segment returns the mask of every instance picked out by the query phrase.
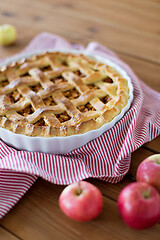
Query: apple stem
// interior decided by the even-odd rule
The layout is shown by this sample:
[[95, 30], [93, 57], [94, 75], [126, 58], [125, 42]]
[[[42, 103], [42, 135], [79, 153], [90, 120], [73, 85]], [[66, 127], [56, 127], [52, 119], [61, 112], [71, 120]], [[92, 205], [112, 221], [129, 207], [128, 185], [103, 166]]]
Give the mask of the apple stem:
[[145, 199], [149, 199], [151, 191], [151, 189], [149, 189], [143, 192], [143, 196]]
[[82, 192], [81, 185], [80, 187], [80, 182], [78, 182], [77, 195], [80, 195]]

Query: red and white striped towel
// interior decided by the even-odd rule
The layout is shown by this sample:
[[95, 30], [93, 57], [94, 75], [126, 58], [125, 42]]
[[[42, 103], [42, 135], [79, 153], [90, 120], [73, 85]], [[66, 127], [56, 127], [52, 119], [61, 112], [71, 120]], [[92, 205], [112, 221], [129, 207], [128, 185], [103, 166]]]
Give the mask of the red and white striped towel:
[[111, 129], [98, 138], [79, 148], [65, 155], [55, 155], [32, 152], [18, 151], [8, 146], [0, 140], [0, 219], [4, 216], [17, 202], [31, 186], [39, 176], [51, 182], [58, 184], [67, 184], [91, 177], [101, 179], [108, 182], [115, 183], [121, 180], [127, 172], [129, 168], [131, 159], [131, 153], [145, 143], [151, 140], [160, 134], [160, 93], [157, 92], [151, 89], [138, 79], [131, 69], [123, 62], [111, 51], [103, 46], [95, 42], [91, 42], [86, 48], [78, 45], [72, 44], [57, 36], [47, 33], [42, 33], [35, 38], [23, 52], [28, 52], [38, 50], [46, 50], [50, 48], [61, 49], [79, 49], [84, 50], [84, 52], [103, 56], [113, 61], [125, 70], [131, 78], [134, 88], [134, 99], [131, 108], [119, 122]]

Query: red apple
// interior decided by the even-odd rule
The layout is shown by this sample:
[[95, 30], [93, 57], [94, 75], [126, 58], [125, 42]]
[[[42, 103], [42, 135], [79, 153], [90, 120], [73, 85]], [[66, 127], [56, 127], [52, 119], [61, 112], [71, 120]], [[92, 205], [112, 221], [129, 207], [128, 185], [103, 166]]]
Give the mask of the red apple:
[[59, 199], [59, 205], [62, 211], [70, 218], [79, 221], [88, 221], [98, 216], [102, 209], [103, 201], [102, 195], [99, 189], [90, 183], [84, 181], [80, 181], [67, 186], [62, 192]]
[[153, 186], [160, 192], [160, 154], [154, 154], [156, 155], [152, 155], [144, 160], [142, 161], [137, 170], [137, 181], [141, 182], [145, 182], [152, 185]]
[[142, 229], [150, 227], [157, 223], [160, 219], [160, 196], [157, 190], [150, 185], [146, 183], [140, 182], [136, 182], [130, 184], [123, 189], [120, 194], [118, 198], [118, 208], [121, 215], [126, 224], [133, 228], [138, 229]]

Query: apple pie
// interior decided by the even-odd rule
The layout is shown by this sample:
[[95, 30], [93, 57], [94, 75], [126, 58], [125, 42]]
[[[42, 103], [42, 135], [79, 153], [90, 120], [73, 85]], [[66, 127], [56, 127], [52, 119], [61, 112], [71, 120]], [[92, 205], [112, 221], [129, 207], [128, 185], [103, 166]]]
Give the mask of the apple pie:
[[22, 59], [0, 68], [0, 127], [7, 129], [15, 133], [34, 137], [35, 136], [45, 137], [66, 136], [85, 133], [99, 128], [105, 124], [112, 121], [123, 109], [127, 105], [129, 97], [129, 89], [127, 81], [120, 73], [113, 68], [92, 58], [86, 56], [82, 54], [78, 54], [57, 52], [45, 52], [45, 53]]

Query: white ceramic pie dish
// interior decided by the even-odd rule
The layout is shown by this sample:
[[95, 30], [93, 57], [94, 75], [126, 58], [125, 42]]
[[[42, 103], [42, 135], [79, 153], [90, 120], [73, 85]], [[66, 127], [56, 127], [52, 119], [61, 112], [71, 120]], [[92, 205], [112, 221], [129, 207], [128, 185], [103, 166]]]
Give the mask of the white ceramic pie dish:
[[[74, 50], [64, 51], [65, 52], [70, 52], [76, 54], [82, 53], [87, 56], [92, 57], [99, 61], [112, 67], [121, 74], [121, 76], [128, 80], [129, 93], [129, 97], [128, 104], [122, 109], [121, 113], [114, 118], [111, 122], [104, 124], [101, 128], [87, 132], [87, 133], [69, 136], [63, 137], [53, 137], [49, 138], [43, 137], [32, 137], [20, 134], [16, 134], [10, 131], [0, 127], [0, 137], [4, 142], [13, 147], [20, 150], [34, 151], [39, 152], [55, 154], [65, 154], [69, 152], [82, 146], [92, 140], [98, 137], [106, 131], [113, 127], [124, 115], [129, 109], [131, 105], [133, 98], [133, 87], [130, 78], [125, 71], [113, 62], [105, 58], [98, 56], [87, 54], [81, 51]], [[33, 52], [19, 55], [18, 57], [14, 57], [0, 64], [0, 67], [4, 65], [8, 64], [14, 61], [17, 61], [23, 58], [28, 58], [33, 55], [42, 53], [42, 51], [37, 52]], [[49, 51], [61, 51], [59, 50], [54, 50], [50, 49]]]

